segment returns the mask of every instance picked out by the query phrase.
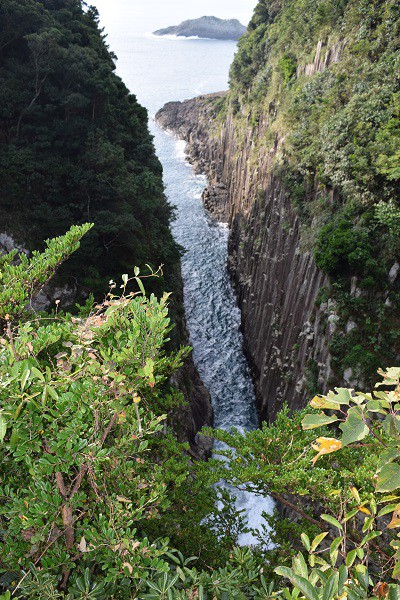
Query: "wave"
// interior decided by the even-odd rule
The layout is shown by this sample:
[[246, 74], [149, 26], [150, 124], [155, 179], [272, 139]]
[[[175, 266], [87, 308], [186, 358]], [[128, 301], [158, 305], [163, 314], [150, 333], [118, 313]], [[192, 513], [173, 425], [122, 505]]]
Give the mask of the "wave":
[[214, 38], [208, 38], [196, 36], [179, 36], [174, 34], [162, 35], [156, 35], [151, 32], [146, 32], [143, 36], [149, 39], [166, 40], [179, 41], [196, 40], [219, 41]]

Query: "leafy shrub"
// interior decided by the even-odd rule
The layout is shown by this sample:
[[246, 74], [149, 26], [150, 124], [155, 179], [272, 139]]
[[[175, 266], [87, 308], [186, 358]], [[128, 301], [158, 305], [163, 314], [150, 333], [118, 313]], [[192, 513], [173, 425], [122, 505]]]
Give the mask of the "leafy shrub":
[[286, 85], [291, 81], [296, 72], [297, 66], [297, 62], [294, 56], [287, 53], [284, 53], [280, 59], [278, 63], [278, 69], [280, 72]]

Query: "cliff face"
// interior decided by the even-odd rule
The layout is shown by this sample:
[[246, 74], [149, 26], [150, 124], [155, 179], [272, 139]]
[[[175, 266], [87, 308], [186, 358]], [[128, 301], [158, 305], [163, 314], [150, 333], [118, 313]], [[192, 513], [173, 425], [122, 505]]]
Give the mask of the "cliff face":
[[311, 386], [317, 384], [319, 389], [326, 389], [331, 372], [327, 341], [329, 337], [328, 306], [316, 309], [315, 302], [318, 292], [327, 282], [327, 277], [317, 268], [310, 252], [302, 252], [299, 247], [299, 218], [291, 208], [288, 196], [279, 180], [270, 173], [270, 161], [274, 152], [267, 149], [260, 157], [256, 169], [251, 163], [252, 138], [261, 134], [265, 123], [261, 121], [256, 132], [250, 125], [239, 148], [233, 118], [229, 115], [222, 126], [210, 133], [209, 125], [215, 101], [223, 95], [219, 94], [179, 103], [169, 103], [156, 115], [159, 124], [177, 134], [188, 142], [188, 156], [197, 172], [206, 172], [210, 185], [203, 193], [204, 204], [217, 219], [228, 221], [231, 231], [229, 245], [229, 269], [238, 294], [246, 351], [255, 382], [261, 420], [273, 419], [285, 400], [293, 409], [305, 405]]
[[304, 0], [283, 3], [279, 0], [259, 0], [246, 34], [240, 40], [230, 74], [230, 91], [166, 106], [157, 114], [158, 122], [187, 141], [190, 159], [197, 170], [206, 172], [210, 184], [203, 195], [205, 206], [218, 218], [230, 223], [229, 268], [236, 287], [241, 311], [246, 350], [255, 378], [261, 419], [273, 419], [284, 400], [293, 408], [301, 407], [312, 395], [334, 386], [367, 387], [375, 381], [377, 368], [397, 364], [400, 359], [400, 276], [400, 203], [399, 143], [400, 139], [399, 73], [400, 5], [394, 0], [375, 0], [366, 6], [362, 0], [326, 0], [320, 3]]

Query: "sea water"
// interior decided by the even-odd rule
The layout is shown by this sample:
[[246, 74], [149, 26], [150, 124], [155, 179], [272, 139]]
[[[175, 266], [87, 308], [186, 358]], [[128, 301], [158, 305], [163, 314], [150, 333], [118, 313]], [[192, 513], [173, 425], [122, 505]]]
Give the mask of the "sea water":
[[[227, 256], [228, 228], [212, 219], [202, 206], [201, 195], [207, 182], [204, 176], [195, 175], [185, 158], [185, 144], [158, 127], [154, 121], [154, 115], [166, 102], [187, 99], [198, 95], [227, 89], [229, 68], [236, 50], [236, 43], [232, 41], [221, 41], [193, 38], [157, 37], [144, 27], [144, 23], [129, 23], [122, 12], [116, 11], [109, 20], [101, 22], [109, 34], [108, 41], [110, 48], [118, 55], [117, 72], [149, 113], [150, 123], [157, 154], [163, 166], [165, 187], [169, 200], [176, 208], [176, 218], [172, 225], [173, 236], [185, 250], [182, 260], [185, 310], [194, 360], [200, 374], [211, 395], [215, 418], [214, 427], [225, 429], [235, 427], [245, 431], [257, 427], [254, 390], [246, 361], [242, 349], [242, 336], [240, 330], [240, 314], [227, 270]], [[261, 512], [272, 512], [273, 504], [271, 499], [244, 492], [237, 492], [237, 508], [245, 510], [249, 525], [258, 529], [262, 522]], [[243, 534], [239, 543], [250, 544], [255, 540], [250, 534]], [[123, 3], [127, 0], [115, 0], [114, 4]]]

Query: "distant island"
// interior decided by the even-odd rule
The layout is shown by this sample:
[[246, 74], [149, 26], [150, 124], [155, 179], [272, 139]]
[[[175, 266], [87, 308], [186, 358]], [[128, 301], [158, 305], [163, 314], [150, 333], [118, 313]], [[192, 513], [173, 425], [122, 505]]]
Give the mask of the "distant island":
[[211, 16], [204, 16], [198, 19], [186, 20], [176, 26], [172, 26], [152, 32], [157, 36], [174, 35], [184, 37], [197, 37], [222, 40], [237, 40], [245, 33], [246, 29], [237, 19], [226, 20]]

